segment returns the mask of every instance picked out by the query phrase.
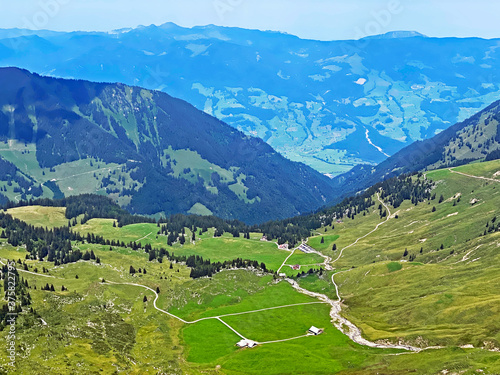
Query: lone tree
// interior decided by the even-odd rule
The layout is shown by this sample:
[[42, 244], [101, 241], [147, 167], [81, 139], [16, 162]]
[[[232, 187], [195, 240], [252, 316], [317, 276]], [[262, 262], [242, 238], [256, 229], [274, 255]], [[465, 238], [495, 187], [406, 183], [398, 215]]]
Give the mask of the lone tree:
[[160, 289], [158, 286], [156, 289], [156, 293], [159, 294], [160, 293]]
[[409, 250], [405, 249], [403, 256], [404, 257], [408, 256], [408, 251]]
[[321, 240], [321, 244], [324, 244], [325, 242], [324, 237], [322, 237]]
[[136, 272], [135, 268], [132, 266], [130, 266], [129, 271], [130, 274], [135, 274]]
[[337, 249], [337, 245], [335, 244], [333, 244], [332, 251], [336, 251]]
[[144, 296], [143, 301], [143, 303], [146, 303], [148, 301], [147, 296]]

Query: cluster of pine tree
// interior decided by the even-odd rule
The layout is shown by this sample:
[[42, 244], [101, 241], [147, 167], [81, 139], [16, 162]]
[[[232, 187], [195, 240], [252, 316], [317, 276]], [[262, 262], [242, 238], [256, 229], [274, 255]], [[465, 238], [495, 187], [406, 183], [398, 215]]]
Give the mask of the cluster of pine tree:
[[194, 279], [207, 276], [210, 277], [214, 274], [219, 272], [224, 269], [244, 269], [251, 268], [256, 270], [260, 270], [264, 272], [273, 272], [267, 270], [266, 264], [251, 260], [238, 258], [230, 261], [212, 263], [208, 260], [204, 260], [201, 256], [190, 256], [186, 261], [186, 265], [191, 267], [190, 277], [194, 278]]
[[[488, 161], [500, 159], [500, 149], [498, 149], [496, 150], [491, 152], [486, 156], [485, 161]], [[499, 133], [500, 135], [500, 130]]]
[[244, 268], [252, 268], [261, 270], [264, 272], [270, 272], [264, 263], [259, 263], [254, 260], [243, 259], [239, 258], [223, 262], [215, 262], [213, 263], [209, 260], [203, 259], [203, 257], [193, 255], [189, 256], [182, 255], [178, 256], [173, 253], [171, 253], [164, 248], [154, 249], [149, 245], [146, 245], [145, 250], [149, 255], [149, 261], [157, 260], [162, 263], [164, 257], [166, 257], [169, 261], [177, 263], [185, 263], [187, 267], [191, 267], [190, 277], [197, 278], [207, 276], [211, 277], [212, 275], [217, 273], [224, 269], [237, 268], [239, 269]]
[[316, 274], [320, 276], [322, 276], [324, 272], [323, 268], [317, 269], [310, 268], [307, 272], [303, 271], [302, 272], [298, 272], [295, 278], [298, 279], [305, 276], [310, 275]]
[[486, 228], [483, 234], [485, 235], [489, 233], [498, 232], [500, 231], [500, 221], [497, 221], [497, 217], [495, 215], [491, 220], [486, 223]]
[[33, 259], [43, 260], [45, 258], [50, 261], [56, 261], [60, 264], [64, 264], [78, 261], [83, 256], [79, 250], [72, 250], [71, 241], [83, 240], [80, 235], [71, 231], [66, 227], [50, 229], [40, 227], [36, 227], [14, 218], [8, 214], [0, 213], [0, 228], [3, 228], [0, 237], [6, 238], [11, 245], [15, 247], [25, 244], [30, 257]]
[[432, 182], [422, 177], [424, 175], [420, 173], [412, 176], [402, 176], [383, 182], [381, 188], [381, 198], [395, 208], [397, 208], [406, 200], [410, 200], [415, 205], [431, 198], [432, 187], [434, 186]]
[[100, 264], [100, 259], [92, 252], [83, 253], [78, 249], [73, 248], [71, 242], [76, 241], [82, 242], [86, 239], [88, 243], [106, 245], [110, 245], [112, 241], [106, 240], [100, 236], [89, 234], [84, 238], [79, 234], [71, 231], [68, 227], [64, 227], [51, 229], [33, 226], [14, 218], [8, 214], [0, 213], [0, 227], [1, 229], [0, 238], [6, 238], [11, 245], [15, 247], [25, 244], [28, 253], [27, 257], [31, 259], [46, 260], [58, 265], [77, 262], [82, 259], [87, 261], [93, 260]]
[[190, 228], [192, 232], [197, 233], [199, 228], [201, 234], [207, 232], [209, 228], [215, 228], [216, 236], [220, 236], [225, 233], [232, 233], [234, 237], [239, 237], [241, 232], [242, 233], [248, 232], [249, 228], [245, 223], [237, 220], [226, 220], [213, 216], [204, 216], [190, 215], [176, 214], [158, 221], [158, 225], [162, 234], [172, 233], [176, 234], [185, 233], [185, 228]]

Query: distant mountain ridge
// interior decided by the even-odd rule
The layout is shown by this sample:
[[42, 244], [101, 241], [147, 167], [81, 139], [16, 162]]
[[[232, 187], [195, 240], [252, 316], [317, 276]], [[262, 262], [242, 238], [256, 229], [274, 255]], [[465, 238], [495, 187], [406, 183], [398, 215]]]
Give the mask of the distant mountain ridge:
[[229, 219], [239, 219], [251, 223], [291, 216], [314, 210], [334, 197], [331, 180], [305, 165], [288, 161], [260, 139], [247, 136], [226, 124], [196, 109], [189, 104], [164, 93], [120, 84], [108, 84], [48, 78], [15, 68], [1, 68], [0, 73], [0, 162], [5, 164], [6, 173], [0, 173], [0, 193], [5, 197], [16, 200], [42, 196], [50, 197], [95, 192], [108, 195], [132, 212], [148, 215], [182, 213], [212, 214]]
[[400, 39], [405, 38], [422, 37], [427, 38], [427, 36], [416, 31], [393, 31], [383, 34], [370, 36], [363, 38], [366, 39]]
[[394, 32], [361, 40], [324, 42], [301, 39], [293, 35], [236, 28], [209, 26], [186, 28], [170, 23], [113, 32], [88, 32], [56, 33], [48, 31], [25, 32], [17, 30], [0, 30], [0, 65], [21, 67], [46, 75], [95, 81], [115, 82], [161, 90], [187, 101], [249, 135], [258, 136], [288, 158], [305, 163], [324, 173], [339, 174], [361, 164], [376, 165], [414, 141], [428, 139], [455, 123], [465, 120], [500, 97], [500, 39], [487, 40], [475, 38], [428, 38], [413, 32]]

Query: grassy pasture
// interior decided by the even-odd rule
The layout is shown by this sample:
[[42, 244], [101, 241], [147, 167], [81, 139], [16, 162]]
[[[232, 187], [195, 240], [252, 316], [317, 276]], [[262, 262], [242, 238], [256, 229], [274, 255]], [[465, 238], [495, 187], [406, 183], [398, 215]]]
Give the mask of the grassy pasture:
[[50, 228], [66, 226], [68, 225], [68, 220], [65, 216], [66, 208], [54, 207], [30, 206], [18, 207], [7, 210], [7, 213], [16, 218], [35, 226], [46, 227]]
[[[340, 236], [336, 234], [332, 235], [327, 232], [324, 233], [328, 233], [325, 235], [317, 236], [309, 238], [308, 245], [319, 251], [323, 251], [332, 250], [333, 245], [337, 240]], [[322, 238], [324, 241], [324, 243], [321, 243]]]
[[258, 341], [268, 341], [281, 340], [304, 335], [311, 326], [315, 326], [323, 328], [326, 322], [324, 317], [328, 317], [330, 309], [330, 305], [322, 304], [315, 304], [311, 305], [306, 305], [289, 307], [281, 309], [269, 310], [256, 313], [234, 316], [230, 316], [222, 318], [223, 320], [245, 336]]
[[[268, 242], [260, 241], [261, 235], [252, 233], [251, 240], [247, 240], [242, 237], [234, 238], [229, 233], [220, 238], [213, 238], [214, 230], [210, 229], [201, 235], [196, 233], [196, 240], [194, 244], [188, 241], [183, 245], [176, 244], [172, 247], [167, 246], [167, 237], [157, 234], [159, 229], [156, 224], [145, 223], [128, 225], [124, 227], [113, 226], [114, 219], [91, 219], [83, 225], [79, 224], [71, 229], [83, 235], [90, 233], [102, 236], [106, 239], [128, 243], [133, 241], [143, 244], [150, 244], [154, 247], [166, 249], [179, 255], [199, 255], [212, 261], [223, 261], [238, 258], [256, 260], [260, 263], [264, 262], [269, 269], [277, 270], [289, 253], [278, 249], [275, 242]], [[9, 209], [7, 212], [11, 215], [30, 224], [51, 227], [67, 226], [68, 222], [64, 215], [66, 208], [31, 206]], [[299, 264], [310, 264], [304, 262], [321, 263], [323, 259], [317, 255], [313, 255], [302, 258], [297, 254]], [[192, 232], [186, 228], [186, 238], [190, 240]]]
[[[363, 330], [364, 336], [371, 340], [387, 339], [396, 341], [402, 338], [414, 343], [428, 345], [463, 345], [472, 344], [479, 347], [500, 344], [499, 328], [496, 322], [500, 320], [498, 308], [499, 295], [498, 249], [500, 245], [500, 233], [484, 234], [485, 224], [500, 213], [500, 184], [478, 180], [452, 173], [446, 169], [427, 173], [427, 177], [436, 182], [436, 199], [415, 206], [407, 202], [392, 212], [398, 212], [398, 219], [391, 219], [376, 232], [345, 251], [337, 266], [355, 265], [355, 269], [336, 277], [342, 297], [346, 302], [345, 315]], [[500, 169], [499, 161], [456, 168], [467, 174], [490, 176]], [[410, 255], [416, 256], [415, 262], [409, 262]], [[472, 199], [477, 199], [479, 203], [471, 204]], [[441, 194], [445, 201], [439, 203]], [[405, 249], [409, 255], [404, 257]], [[371, 220], [368, 216], [361, 219]]]
[[287, 264], [294, 265], [298, 264], [299, 265], [311, 265], [320, 264], [324, 262], [324, 258], [317, 254], [313, 253], [304, 253], [300, 250], [296, 250], [292, 256], [288, 259]]
[[[158, 227], [154, 224], [133, 224], [121, 228], [113, 227], [113, 220], [109, 219], [92, 219], [83, 225], [79, 225], [73, 229], [83, 234], [90, 233], [98, 234], [107, 239], [123, 241], [126, 243], [133, 241], [141, 242], [143, 245], [148, 243], [157, 248], [163, 247], [178, 255], [199, 255], [206, 259], [213, 261], [224, 261], [239, 258], [255, 260], [259, 262], [264, 262], [269, 269], [277, 270], [288, 254], [287, 252], [279, 250], [274, 242], [266, 242], [255, 239], [247, 240], [242, 237], [234, 239], [232, 235], [226, 234], [220, 238], [213, 238], [213, 230], [210, 230], [202, 235], [196, 234], [197, 239], [194, 244], [188, 241], [182, 246], [175, 243], [173, 247], [167, 246], [167, 237], [162, 235], [157, 235]], [[191, 232], [186, 228], [186, 238], [191, 239]], [[260, 238], [261, 236], [252, 236]]]
[[168, 311], [189, 320], [255, 310], [278, 306], [301, 303], [316, 302], [317, 300], [294, 291], [292, 287], [286, 282], [274, 283], [271, 276], [261, 277], [253, 277], [244, 271], [238, 271], [219, 274], [210, 281], [206, 279], [193, 281], [188, 291], [197, 291], [195, 296], [180, 295], [173, 302], [173, 307]]

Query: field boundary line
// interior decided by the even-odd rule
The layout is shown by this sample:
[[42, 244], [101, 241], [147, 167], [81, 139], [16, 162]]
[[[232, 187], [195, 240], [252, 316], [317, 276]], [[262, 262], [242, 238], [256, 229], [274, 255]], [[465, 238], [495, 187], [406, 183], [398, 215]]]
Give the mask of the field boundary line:
[[180, 321], [186, 324], [190, 324], [193, 322], [189, 322], [181, 318], [162, 309], [158, 308], [156, 303], [159, 297], [159, 294], [153, 289], [149, 287], [140, 284], [130, 283], [119, 283], [110, 281], [106, 281], [105, 283], [117, 285], [127, 285], [141, 287], [145, 289], [147, 289], [153, 292], [156, 296], [154, 302], [153, 300], [153, 305], [155, 309], [163, 313]]
[[140, 241], [145, 239], [151, 235], [152, 234], [154, 233], [152, 232], [150, 232], [150, 233], [143, 237], [137, 240], [134, 241], [136, 242], [140, 242]]
[[232, 327], [229, 324], [224, 321], [219, 317], [215, 318], [226, 326], [236, 334], [244, 340], [249, 340], [246, 338]]
[[266, 344], [279, 343], [289, 341], [306, 337], [310, 337], [314, 335], [307, 334], [305, 335], [299, 336], [291, 338], [279, 340], [276, 340], [264, 342], [259, 342], [260, 345]]
[[[141, 287], [148, 290], [152, 291], [156, 296], [154, 302], [153, 300], [153, 305], [155, 309], [186, 324], [193, 324], [197, 323], [201, 321], [210, 320], [217, 320], [219, 321], [244, 340], [249, 340], [241, 334], [228, 324], [221, 318], [228, 316], [233, 316], [247, 314], [271, 310], [284, 308], [296, 306], [301, 306], [315, 304], [328, 304], [328, 302], [319, 301], [279, 306], [244, 312], [223, 315], [203, 318], [193, 321], [187, 321], [177, 316], [162, 309], [158, 308], [156, 303], [160, 295], [153, 289], [149, 287], [140, 284], [130, 283], [119, 283], [111, 281], [106, 281], [105, 283], [113, 285], [125, 285]], [[293, 340], [303, 337], [312, 336], [310, 335], [301, 336], [287, 339], [265, 342], [261, 344], [266, 344], [276, 342], [281, 342]], [[260, 345], [261, 343], [255, 340], [251, 340]]]
[[[328, 304], [325, 302], [317, 301], [315, 302], [301, 303], [272, 307], [255, 310], [248, 311], [244, 312], [221, 315], [215, 317], [211, 317], [211, 318], [215, 318], [231, 316], [235, 316], [249, 314], [278, 309], [286, 308], [298, 306], [303, 306], [315, 304]], [[206, 319], [208, 318], [204, 318], [202, 319]]]

